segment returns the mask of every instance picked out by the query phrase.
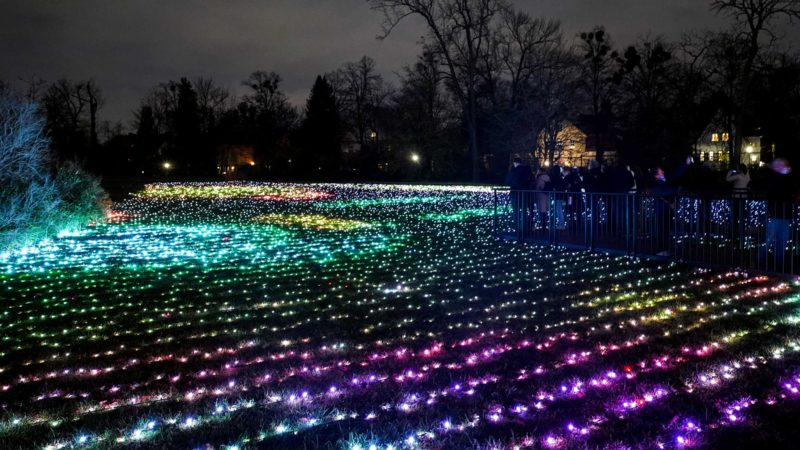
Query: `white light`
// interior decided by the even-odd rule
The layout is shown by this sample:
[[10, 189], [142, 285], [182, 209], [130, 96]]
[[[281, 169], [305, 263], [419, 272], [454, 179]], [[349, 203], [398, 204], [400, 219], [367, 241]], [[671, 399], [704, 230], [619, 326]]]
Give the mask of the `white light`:
[[170, 162], [166, 161], [162, 164], [162, 167], [166, 170], [168, 170], [172, 168], [172, 164]]
[[420, 156], [416, 153], [412, 153], [410, 156], [411, 161], [415, 163], [418, 163], [420, 160]]

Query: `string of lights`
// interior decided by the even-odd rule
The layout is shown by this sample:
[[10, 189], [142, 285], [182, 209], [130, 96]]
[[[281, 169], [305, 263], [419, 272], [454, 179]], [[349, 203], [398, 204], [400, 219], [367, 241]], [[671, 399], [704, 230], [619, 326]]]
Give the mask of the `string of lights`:
[[794, 329], [800, 320], [800, 296], [795, 282], [743, 272], [685, 268], [681, 265], [499, 242], [490, 237], [493, 193], [490, 188], [445, 186], [243, 183], [163, 183], [151, 185], [115, 206], [107, 221], [0, 257], [0, 289], [5, 303], [0, 319], [0, 440], [9, 446], [51, 449], [145, 447], [241, 449], [264, 445], [287, 448], [328, 444], [354, 450], [449, 448], [540, 448], [600, 447], [633, 439], [661, 449], [708, 445], [726, 428], [756, 426], [760, 408], [783, 407], [800, 398], [800, 343]]

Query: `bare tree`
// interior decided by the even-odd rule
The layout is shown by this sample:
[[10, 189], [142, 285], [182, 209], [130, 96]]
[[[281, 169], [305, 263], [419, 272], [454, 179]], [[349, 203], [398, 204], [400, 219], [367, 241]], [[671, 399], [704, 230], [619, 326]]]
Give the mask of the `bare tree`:
[[[564, 44], [560, 24], [557, 20], [534, 18], [526, 13], [516, 12], [509, 8], [502, 11], [500, 21], [493, 38], [493, 56], [497, 61], [483, 66], [483, 74], [493, 70], [498, 73], [485, 78], [486, 85], [498, 86], [493, 89], [496, 99], [492, 113], [494, 134], [499, 138], [494, 144], [503, 156], [530, 152], [538, 147], [538, 136], [547, 126], [558, 127], [565, 119], [564, 115], [570, 110], [566, 105], [573, 96], [567, 93], [569, 84], [575, 84], [569, 67], [574, 67], [574, 59]], [[541, 159], [553, 160], [554, 151], [550, 151], [549, 156], [542, 152], [536, 155]]]
[[268, 116], [276, 123], [286, 128], [294, 125], [297, 120], [297, 114], [295, 110], [289, 103], [286, 97], [279, 88], [282, 80], [280, 76], [273, 72], [257, 71], [252, 73], [248, 79], [241, 83], [250, 89], [250, 93], [244, 97], [245, 102], [256, 107], [260, 114]]
[[140, 109], [148, 108], [151, 113], [155, 131], [156, 129], [159, 135], [165, 133], [169, 127], [169, 116], [177, 109], [178, 101], [178, 93], [177, 89], [173, 89], [174, 81], [167, 83], [161, 83], [152, 90], [142, 101]]
[[355, 132], [361, 148], [365, 148], [368, 141], [367, 133], [370, 128], [374, 130], [376, 126], [373, 114], [384, 104], [390, 93], [390, 89], [384, 82], [383, 77], [375, 70], [375, 61], [365, 55], [359, 61], [346, 63], [343, 67], [326, 77], [334, 90], [340, 108], [346, 120]]
[[198, 107], [217, 112], [224, 110], [227, 106], [231, 96], [229, 91], [219, 86], [210, 78], [199, 77], [192, 83], [197, 94]]
[[591, 31], [580, 34], [580, 48], [583, 53], [584, 61], [585, 83], [584, 88], [590, 98], [591, 112], [592, 116], [599, 116], [604, 102], [611, 97], [610, 91], [613, 73], [615, 69], [614, 65], [617, 54], [613, 49], [613, 43], [603, 27], [597, 27]]
[[499, 60], [499, 66], [509, 80], [509, 103], [513, 105], [520, 101], [538, 72], [548, 69], [555, 61], [551, 58], [561, 50], [562, 42], [561, 26], [559, 20], [535, 18], [524, 12], [516, 12], [510, 9], [504, 9], [501, 15], [502, 19], [495, 36], [496, 54]]
[[193, 86], [197, 95], [197, 100], [203, 131], [209, 134], [228, 106], [231, 98], [229, 91], [216, 84], [212, 78], [199, 77], [193, 81]]
[[87, 100], [85, 95], [83, 95], [83, 83], [74, 83], [66, 79], [59, 79], [48, 88], [45, 94], [44, 100], [51, 122], [56, 120], [71, 128], [73, 130], [78, 130], [83, 116], [87, 108]]
[[473, 181], [477, 181], [479, 173], [478, 112], [478, 87], [481, 80], [480, 73], [480, 66], [487, 58], [487, 54], [490, 50], [493, 31], [492, 23], [498, 13], [509, 7], [504, 0], [368, 0], [373, 9], [381, 11], [384, 17], [382, 25], [383, 31], [381, 38], [386, 38], [397, 25], [405, 18], [413, 15], [422, 18], [427, 25], [429, 37], [429, 47], [436, 55], [442, 66], [442, 71], [448, 85], [461, 105], [466, 123], [471, 159]]
[[529, 139], [538, 139], [536, 157], [541, 161], [548, 161], [552, 163], [561, 158], [562, 154], [571, 144], [569, 140], [575, 138], [562, 132], [567, 122], [577, 111], [576, 106], [579, 102], [579, 92], [581, 84], [581, 75], [580, 66], [575, 54], [569, 48], [562, 48], [557, 51], [548, 52], [546, 62], [536, 74], [533, 83], [536, 88], [533, 93], [531, 129], [532, 133]]
[[104, 102], [104, 98], [101, 90], [93, 78], [81, 84], [83, 88], [78, 90], [79, 95], [83, 95], [87, 104], [88, 104], [89, 112], [90, 146], [95, 149], [98, 145], [98, 112]]
[[27, 79], [21, 78], [18, 79], [26, 86], [24, 95], [27, 102], [37, 102], [41, 100], [42, 93], [44, 92], [48, 84], [46, 80], [35, 75], [34, 75]]
[[613, 44], [608, 34], [602, 27], [596, 27], [591, 32], [580, 33], [580, 47], [584, 61], [583, 67], [584, 75], [583, 91], [588, 96], [591, 109], [592, 129], [598, 143], [597, 148], [597, 159], [602, 161], [605, 148], [613, 133], [611, 120], [612, 114], [612, 99], [614, 99], [613, 86], [613, 78], [616, 68], [617, 52], [613, 50]]
[[730, 164], [734, 166], [739, 163], [743, 135], [744, 118], [749, 99], [748, 96], [754, 68], [758, 58], [763, 48], [772, 44], [776, 39], [774, 25], [780, 19], [787, 19], [791, 22], [796, 19], [800, 19], [800, 0], [712, 0], [711, 9], [716, 12], [725, 14], [733, 18], [735, 33], [744, 44], [743, 52], [737, 82], [736, 96], [732, 99], [735, 105], [733, 120], [733, 150]]
[[[399, 138], [394, 141], [414, 149], [422, 157], [420, 162], [423, 177], [440, 176], [459, 171], [452, 162], [457, 159], [459, 139], [453, 139], [453, 130], [458, 130], [460, 125], [458, 108], [444, 86], [444, 80], [439, 69], [440, 65], [432, 52], [422, 52], [415, 64], [404, 68], [400, 86], [393, 98], [393, 125]], [[407, 157], [404, 155], [398, 159]]]

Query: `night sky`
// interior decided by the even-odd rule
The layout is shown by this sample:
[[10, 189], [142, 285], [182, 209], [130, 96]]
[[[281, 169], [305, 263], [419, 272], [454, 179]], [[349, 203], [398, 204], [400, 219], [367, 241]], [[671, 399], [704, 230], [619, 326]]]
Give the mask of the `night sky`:
[[[63, 77], [74, 79], [94, 78], [104, 91], [107, 100], [101, 115], [103, 119], [131, 124], [133, 110], [145, 94], [158, 83], [182, 77], [211, 76], [221, 85], [241, 94], [240, 82], [255, 70], [276, 71], [284, 78], [283, 89], [295, 105], [303, 104], [316, 75], [336, 68], [367, 54], [375, 59], [381, 72], [392, 81], [403, 65], [413, 62], [419, 50], [417, 42], [425, 31], [420, 21], [408, 20], [385, 41], [378, 41], [380, 14], [371, 10], [365, 0], [263, 0], [259, 1], [163, 0], [81, 0], [58, 1], [30, 0], [0, 0], [0, 79], [23, 86], [19, 79], [35, 75], [50, 81]], [[649, 34], [675, 38], [689, 30], [721, 28], [727, 22], [710, 11], [706, 0], [516, 0], [516, 7], [536, 15], [560, 18], [568, 38], [599, 23], [605, 25], [618, 45], [629, 44], [639, 36]], [[800, 43], [800, 31], [785, 24], [782, 29], [790, 43]]]

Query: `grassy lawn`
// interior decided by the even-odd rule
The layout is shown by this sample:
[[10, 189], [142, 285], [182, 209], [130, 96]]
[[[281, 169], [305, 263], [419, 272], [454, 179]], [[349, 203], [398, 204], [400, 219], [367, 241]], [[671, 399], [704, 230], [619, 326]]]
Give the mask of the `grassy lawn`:
[[181, 183], [150, 185], [116, 205], [107, 222], [0, 258], [0, 440], [3, 448], [294, 448], [367, 449], [558, 448], [791, 448], [800, 435], [796, 422], [800, 408], [800, 290], [793, 280], [500, 242], [491, 237], [492, 192], [472, 187]]

